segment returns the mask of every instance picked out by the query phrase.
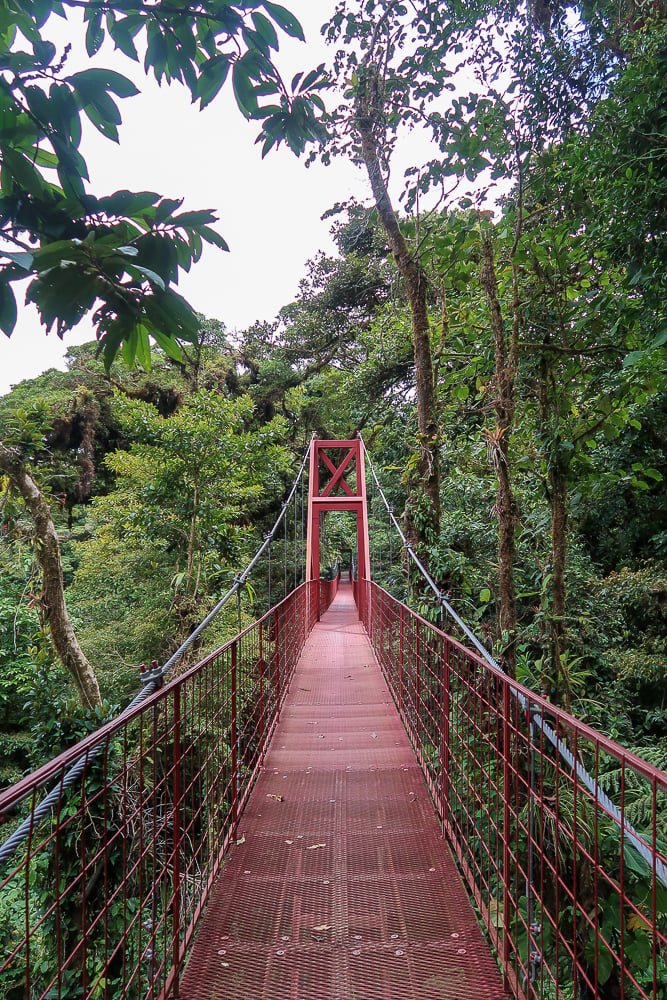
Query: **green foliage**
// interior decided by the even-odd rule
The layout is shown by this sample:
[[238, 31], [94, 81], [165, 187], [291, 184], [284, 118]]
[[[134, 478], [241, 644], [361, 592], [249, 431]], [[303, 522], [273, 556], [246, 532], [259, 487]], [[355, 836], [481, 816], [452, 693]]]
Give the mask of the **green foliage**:
[[[173, 289], [180, 273], [199, 259], [204, 242], [227, 250], [225, 241], [212, 226], [216, 220], [212, 211], [181, 211], [182, 201], [161, 197], [158, 193], [121, 191], [99, 198], [87, 190], [88, 170], [80, 142], [84, 117], [107, 139], [119, 142], [120, 102], [139, 93], [135, 85], [121, 73], [96, 65], [77, 72], [68, 71], [69, 47], [61, 52], [47, 36], [54, 17], [67, 18], [68, 0], [0, 2], [0, 158], [0, 222], [6, 244], [0, 262], [0, 327], [9, 337], [18, 318], [13, 282], [30, 276], [27, 299], [36, 303], [47, 332], [54, 328], [60, 338], [86, 315], [92, 316], [108, 368], [121, 346], [126, 363], [150, 368], [152, 339], [174, 359], [181, 359], [179, 341], [194, 342], [198, 327], [197, 317], [187, 302]], [[284, 140], [297, 155], [322, 132], [318, 119], [324, 106], [317, 92], [325, 86], [322, 68], [297, 76], [287, 89], [272, 59], [278, 47], [277, 29], [291, 37], [304, 38], [299, 23], [282, 5], [264, 2], [236, 4], [221, 0], [200, 1], [183, 10], [142, 0], [129, 8], [123, 3], [85, 5], [86, 50], [92, 60], [108, 37], [125, 57], [137, 62], [142, 51], [144, 70], [160, 82], [183, 84], [203, 108], [215, 98], [230, 74], [237, 105], [244, 117], [261, 120], [264, 153]], [[262, 103], [268, 97], [280, 105]]]
[[[279, 418], [255, 431], [246, 428], [254, 413], [248, 397], [234, 402], [206, 389], [191, 395], [173, 415], [163, 419], [152, 405], [120, 396], [115, 404], [125, 434], [134, 442], [129, 450], [119, 450], [108, 456], [105, 464], [114, 472], [115, 488], [110, 494], [95, 499], [90, 507], [89, 524], [93, 539], [75, 545], [78, 568], [68, 595], [72, 614], [85, 648], [102, 673], [105, 689], [127, 695], [136, 686], [138, 665], [162, 658], [175, 647], [175, 637], [185, 638], [239, 571], [248, 545], [256, 544], [258, 535], [251, 530], [253, 514], [281, 493], [290, 458], [278, 440], [285, 430]], [[233, 608], [221, 625], [224, 635], [236, 630]]]
[[[519, 342], [512, 378], [516, 413], [506, 441], [516, 509], [517, 678], [665, 768], [667, 633], [667, 476], [664, 260], [664, 25], [655, 19], [633, 28], [630, 5], [584, 4], [573, 27], [571, 4], [531, 5], [531, 23], [520, 19], [514, 2], [493, 6], [497, 36], [489, 28], [490, 5], [365, 2], [339, 3], [327, 32], [340, 46], [334, 69], [345, 90], [323, 156], [358, 151], [347, 125], [358, 93], [381, 79], [387, 90], [387, 120], [375, 122], [389, 152], [401, 128], [425, 121], [439, 149], [431, 164], [409, 168], [406, 206], [445, 181], [478, 185], [475, 199], [458, 189], [444, 211], [401, 222], [430, 280], [430, 336], [438, 388], [443, 477], [441, 533], [429, 538], [429, 566], [457, 609], [496, 654], [508, 644], [499, 608], [496, 373], [494, 335], [479, 272], [484, 239], [492, 241], [501, 324]], [[291, 464], [288, 446], [309, 436], [347, 437], [362, 428], [393, 510], [400, 519], [416, 469], [413, 358], [405, 296], [371, 215], [353, 204], [335, 230], [340, 256], [314, 258], [295, 298], [273, 323], [257, 324], [229, 342], [222, 323], [192, 319], [185, 306], [175, 308], [181, 348], [158, 334], [176, 272], [196, 256], [210, 219], [148, 194], [118, 193], [105, 201], [86, 200], [75, 223], [6, 258], [9, 279], [41, 265], [34, 293], [46, 318], [65, 326], [85, 310], [101, 272], [135, 296], [132, 331], [110, 312], [99, 316], [109, 362], [123, 337], [122, 363], [149, 365], [149, 336], [165, 349], [154, 353], [152, 370], [130, 375], [118, 361], [112, 370], [114, 396], [90, 347], [75, 353], [78, 370], [20, 387], [0, 409], [2, 432], [48, 475], [53, 493], [67, 497], [62, 513], [87, 503], [65, 544], [72, 618], [110, 699], [125, 700], [136, 687], [138, 664], [163, 657], [207, 612], [274, 517]], [[130, 59], [141, 36], [157, 79], [181, 79], [205, 106], [228, 77], [243, 115], [263, 120], [264, 153], [283, 139], [298, 153], [317, 132], [322, 70], [295, 76], [289, 94], [271, 67], [279, 29], [298, 38], [295, 20], [277, 4], [214, 4], [233, 52], [221, 45], [215, 19], [152, 18], [157, 5], [112, 6], [104, 20], [88, 8], [88, 46], [95, 53], [105, 31]], [[36, 609], [30, 606], [30, 560], [22, 552], [25, 527], [7, 495], [2, 517], [7, 551], [0, 591], [6, 730], [20, 737], [22, 700], [34, 718], [36, 759], [75, 738], [99, 720], [78, 716], [59, 695]], [[81, 114], [112, 135], [126, 85], [114, 74], [63, 74], [44, 48], [28, 56], [30, 87], [71, 105], [72, 148]], [[564, 884], [587, 876], [562, 831], [575, 819], [589, 855], [610, 860], [611, 879], [620, 878], [618, 829], [578, 801], [563, 781], [557, 795], [561, 828], [543, 810], [542, 847]], [[440, 610], [416, 588], [378, 497], [370, 491], [372, 575], [436, 621]], [[40, 185], [55, 169], [60, 192], [34, 190], [35, 211], [58, 213], [81, 196], [65, 189], [67, 157], [28, 123]], [[602, 933], [609, 946], [596, 952], [600, 982], [611, 990], [623, 919], [612, 889], [600, 893]], [[640, 921], [627, 922], [623, 944], [643, 987], [651, 989], [649, 939]], [[331, 514], [322, 537], [323, 563], [354, 548], [354, 524]], [[652, 889], [646, 866], [629, 847], [623, 876], [640, 913]], [[624, 779], [625, 808], [641, 832], [653, 806], [641, 782]], [[383, 75], [364, 74], [363, 56], [382, 17], [389, 34]], [[493, 837], [489, 812], [472, 804], [470, 839], [474, 856], [482, 860]], [[443, 101], [458, 57], [476, 62], [474, 92]], [[462, 812], [477, 728], [456, 753], [455, 808]], [[474, 203], [501, 177], [507, 192], [495, 216]], [[438, 778], [440, 743], [429, 729], [421, 742], [425, 768]], [[587, 762], [613, 794], [622, 777], [608, 759]], [[244, 623], [269, 593], [260, 576], [242, 609]], [[297, 530], [274, 543], [279, 560], [300, 552]], [[524, 853], [529, 804], [522, 802], [513, 843]], [[210, 644], [237, 630], [233, 606], [210, 637]], [[420, 528], [429, 525], [429, 508], [417, 489], [412, 515]], [[503, 778], [490, 764], [491, 809], [498, 811]], [[564, 612], [554, 607], [558, 556], [563, 559]], [[545, 767], [541, 802], [551, 801], [559, 776]], [[85, 493], [80, 458], [84, 439], [94, 471]], [[10, 154], [6, 172], [10, 195], [16, 183], [23, 162]], [[595, 963], [592, 938], [584, 927], [579, 941], [584, 959]], [[6, 758], [14, 768], [24, 750], [6, 738]], [[17, 902], [8, 893], [5, 918], [9, 936]], [[516, 945], [524, 963], [531, 945], [525, 932]], [[57, 299], [71, 276], [68, 313]], [[517, 900], [518, 918], [528, 921], [528, 899]], [[659, 920], [666, 920], [667, 900], [657, 891]], [[553, 928], [545, 921], [543, 946], [550, 952]], [[471, 29], [482, 27], [474, 47], [467, 50]], [[492, 77], [503, 64], [504, 90]]]

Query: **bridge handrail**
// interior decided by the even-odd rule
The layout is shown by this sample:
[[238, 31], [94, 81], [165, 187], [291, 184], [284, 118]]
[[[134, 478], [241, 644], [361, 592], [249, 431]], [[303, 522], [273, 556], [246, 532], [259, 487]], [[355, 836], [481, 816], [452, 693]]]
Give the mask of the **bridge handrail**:
[[[176, 992], [180, 970], [224, 853], [236, 838], [241, 811], [257, 774], [307, 635], [335, 595], [339, 580], [303, 583], [258, 621], [122, 715], [0, 795], [2, 814], [23, 802], [29, 835], [0, 872], [0, 994], [39, 1000], [76, 995], [82, 1000], [156, 998]], [[46, 797], [56, 807], [41, 816], [39, 797], [55, 779], [56, 785]], [[65, 787], [74, 760], [78, 780]]]
[[661, 770], [635, 753], [548, 700], [505, 673], [497, 663], [491, 663], [422, 615], [401, 601], [376, 582], [365, 580], [364, 583], [380, 591], [395, 603], [403, 608], [405, 612], [446, 641], [450, 646], [465, 655], [483, 669], [495, 674], [514, 692], [522, 707], [532, 706], [531, 713], [533, 717], [537, 708], [557, 718], [563, 726], [576, 725], [577, 731], [598, 744], [613, 755], [629, 764], [649, 780], [655, 778], [664, 783], [667, 791], [667, 773]]
[[[47, 784], [53, 777], [78, 760], [89, 757], [92, 750], [98, 747], [102, 750], [114, 736], [140, 715], [169, 695], [175, 687], [191, 678], [208, 664], [226, 652], [235, 644], [251, 633], [256, 627], [265, 625], [274, 614], [285, 606], [287, 601], [292, 598], [294, 591], [265, 614], [190, 668], [161, 687], [157, 687], [140, 702], [133, 701], [122, 713], [39, 767], [8, 788], [0, 791], [0, 821], [37, 787]], [[0, 863], [7, 860], [0, 855]], [[306, 586], [302, 583], [298, 590]]]
[[[517, 996], [531, 998], [625, 996], [627, 1000], [650, 1000], [667, 990], [667, 896], [666, 892], [667, 774], [515, 681], [376, 585], [366, 580], [358, 589], [360, 614], [414, 746], [442, 822], [505, 969], [508, 984]], [[634, 802], [649, 803], [642, 833], [627, 819]], [[616, 776], [620, 810], [599, 784]]]
[[[489, 669], [499, 672], [503, 676], [507, 676], [500, 665], [479, 640], [467, 624], [456, 612], [425, 567], [406, 538], [387, 500], [361, 434], [359, 435], [366, 458], [377, 488], [394, 526], [400, 536], [408, 557], [412, 560], [436, 598], [440, 606], [457, 624], [484, 660]], [[554, 748], [568, 765], [576, 769], [578, 775], [612, 818], [624, 831], [639, 853], [651, 864], [652, 856], [632, 825], [621, 817], [621, 812], [611, 798], [604, 792], [582, 764], [575, 759], [565, 743], [545, 721], [540, 713], [532, 710], [532, 720], [542, 731]], [[531, 701], [536, 697], [533, 692], [508, 678], [515, 690], [522, 709], [526, 711]], [[667, 889], [667, 865], [659, 861], [656, 875]], [[544, 706], [551, 710], [552, 704], [542, 698]], [[587, 727], [597, 737], [602, 735]]]
[[[239, 594], [257, 564], [275, 536], [303, 475], [315, 435], [313, 433], [290, 491], [272, 528], [264, 537], [262, 544], [242, 572], [237, 574], [232, 585], [214, 607], [161, 667], [153, 670], [144, 679], [144, 685], [127, 707], [117, 717], [118, 721], [131, 718], [134, 710], [148, 699], [162, 684], [168, 672], [181, 661], [186, 652], [233, 597]], [[70, 758], [71, 773], [66, 775], [58, 787], [39, 804], [36, 819], [42, 819], [57, 805], [63, 788], [77, 782], [86, 766], [88, 760], [85, 740], [78, 744], [79, 752]], [[30, 827], [26, 819], [0, 846], [0, 865], [7, 861], [29, 833]], [[0, 793], [0, 823], [4, 809], [2, 793]], [[49, 761], [43, 767], [48, 768], [54, 761]], [[22, 785], [20, 781], [12, 790]]]

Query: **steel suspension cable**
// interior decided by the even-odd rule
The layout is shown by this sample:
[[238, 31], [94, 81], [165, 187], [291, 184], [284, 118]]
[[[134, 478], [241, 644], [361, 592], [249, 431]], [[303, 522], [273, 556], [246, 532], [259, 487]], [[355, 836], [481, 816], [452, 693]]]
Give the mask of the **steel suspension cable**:
[[[377, 554], [376, 534], [374, 530], [371, 534], [374, 543], [369, 545], [370, 549], [371, 575], [376, 576]], [[369, 523], [374, 514], [375, 498], [375, 486], [372, 480], [371, 485]]]
[[[654, 872], [667, 889], [667, 866], [658, 859], [654, 851], [642, 841], [634, 826], [624, 817], [620, 810], [600, 786], [598, 782], [574, 756], [565, 742], [561, 739], [536, 708], [531, 708], [527, 698], [517, 687], [514, 692], [522, 709], [530, 713], [530, 719], [542, 732], [557, 753], [568, 765], [591, 794], [596, 804], [600, 805], [617, 824], [626, 838]], [[388, 502], [361, 434], [359, 438], [375, 484], [408, 555], [408, 602], [410, 594], [410, 561], [412, 561], [436, 597], [441, 608], [445, 610], [456, 623], [488, 664], [503, 676], [507, 676], [504, 670], [453, 608], [417, 556], [412, 545], [407, 540]]]
[[284, 537], [283, 560], [283, 579], [284, 585], [283, 598], [287, 597], [287, 557], [288, 535], [288, 519], [289, 501], [283, 502], [283, 509], [285, 514], [284, 525]]
[[391, 510], [389, 507], [388, 512], [388, 527], [389, 549], [389, 581], [393, 580], [392, 579], [393, 573], [393, 537], [391, 529]]
[[[143, 675], [144, 687], [116, 718], [120, 719], [144, 701], [160, 687], [168, 671], [180, 661], [191, 646], [235, 594], [239, 594], [253, 570], [272, 541], [284, 516], [286, 521], [286, 511], [304, 472], [315, 435], [313, 433], [291, 489], [271, 530], [266, 535], [262, 544], [243, 571], [234, 578], [234, 583], [215, 606], [163, 666]], [[90, 761], [102, 752], [103, 746], [93, 748], [77, 759], [58, 783], [0, 847], [0, 864], [4, 863], [27, 838], [35, 825], [50, 814], [62, 801], [63, 792], [74, 784], [84, 773]]]

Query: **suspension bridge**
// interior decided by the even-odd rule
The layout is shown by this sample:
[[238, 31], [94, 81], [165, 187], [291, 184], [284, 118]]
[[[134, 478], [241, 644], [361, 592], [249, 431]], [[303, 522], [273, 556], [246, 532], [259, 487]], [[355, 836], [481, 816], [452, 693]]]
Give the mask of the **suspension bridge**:
[[[498, 998], [645, 1000], [667, 996], [667, 868], [665, 838], [667, 776], [508, 677], [438, 589], [401, 533], [400, 547], [412, 568], [465, 643], [421, 616], [373, 580], [364, 445], [359, 437], [352, 441], [312, 441], [276, 525], [218, 605], [168, 662], [144, 676], [144, 688], [120, 716], [0, 794], [0, 817], [10, 832], [0, 850], [0, 996], [9, 1000], [279, 1000], [420, 1000]], [[257, 621], [194, 666], [173, 677], [173, 668], [223, 606], [240, 592], [256, 565], [286, 524], [294, 500], [293, 535], [299, 533], [295, 499], [307, 476], [308, 500], [304, 579]], [[346, 511], [357, 520], [356, 574], [320, 578], [320, 527], [323, 514]], [[395, 532], [401, 532], [371, 464], [375, 494]]]

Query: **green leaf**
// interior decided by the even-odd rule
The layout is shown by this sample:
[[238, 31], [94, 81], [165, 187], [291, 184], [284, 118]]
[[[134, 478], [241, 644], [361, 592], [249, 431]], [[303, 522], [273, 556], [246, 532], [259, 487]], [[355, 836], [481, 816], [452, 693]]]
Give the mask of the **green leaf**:
[[263, 0], [263, 6], [272, 18], [279, 26], [283, 30], [290, 36], [305, 42], [303, 30], [299, 22], [290, 11], [280, 5]]
[[18, 187], [38, 197], [44, 197], [46, 185], [40, 174], [28, 158], [16, 150], [6, 147], [3, 150], [2, 177], [2, 187], [4, 193], [8, 193], [7, 186], [8, 175], [12, 177]]
[[201, 237], [207, 242], [225, 251], [229, 252], [229, 246], [223, 237], [208, 226], [206, 226], [201, 228], [200, 233]]
[[133, 329], [126, 337], [122, 343], [121, 352], [124, 362], [128, 368], [133, 369], [136, 356], [138, 341], [136, 329]]
[[56, 53], [56, 47], [52, 42], [41, 40], [33, 42], [33, 50], [36, 57], [42, 66], [46, 67], [51, 63]]
[[[96, 105], [89, 104], [83, 108], [84, 112], [90, 121], [101, 134], [112, 141], [119, 143], [119, 137], [117, 125], [107, 117], [108, 112], [101, 111]], [[112, 101], [109, 98], [109, 104], [114, 108], [114, 114], [118, 119], [118, 123], [120, 123], [120, 115]]]
[[2, 256], [3, 256], [9, 259], [19, 267], [28, 272], [32, 267], [34, 255], [28, 252], [2, 252]]
[[156, 80], [160, 81], [164, 73], [168, 55], [167, 45], [164, 36], [158, 28], [148, 29], [148, 44], [144, 60], [144, 66], [146, 73], [152, 65]]
[[109, 25], [109, 33], [114, 42], [117, 49], [134, 61], [138, 61], [139, 57], [133, 39], [133, 33], [128, 26], [129, 17], [121, 20], [117, 20], [113, 23]]
[[488, 603], [491, 598], [491, 592], [489, 588], [485, 588], [480, 591], [479, 596], [480, 603]]
[[139, 324], [136, 328], [136, 335], [137, 339], [136, 346], [136, 357], [146, 372], [151, 370], [151, 354], [148, 330], [143, 324]]
[[86, 33], [86, 37], [85, 41], [87, 54], [91, 57], [97, 53], [103, 43], [104, 37], [104, 31], [101, 24], [102, 16], [101, 12], [96, 12], [90, 19]]
[[118, 191], [111, 195], [99, 199], [98, 204], [101, 210], [111, 215], [128, 215], [134, 218], [153, 206], [161, 199], [158, 193], [149, 191], [135, 192], [123, 189]]
[[196, 93], [192, 100], [199, 98], [201, 109], [205, 108], [217, 95], [225, 82], [231, 65], [229, 57], [225, 54], [220, 54], [213, 57], [201, 66], [199, 78], [197, 82]]
[[251, 118], [259, 111], [256, 94], [245, 66], [242, 60], [234, 64], [232, 72], [232, 76], [233, 88], [237, 104], [239, 109], [246, 118]]
[[263, 15], [258, 12], [252, 13], [252, 18], [256, 31], [264, 40], [269, 47], [277, 50], [279, 46], [277, 35], [272, 23]]
[[77, 91], [95, 93], [110, 91], [122, 98], [135, 96], [140, 92], [134, 83], [122, 75], [114, 71], [101, 68], [94, 68], [75, 73], [66, 79]]
[[184, 227], [192, 227], [206, 225], [216, 221], [216, 215], [210, 210], [201, 210], [199, 211], [192, 211], [184, 212], [172, 218], [172, 223]]
[[610, 950], [601, 943], [599, 944], [597, 958], [597, 963], [598, 985], [604, 985], [609, 979], [613, 970], [615, 962], [614, 958]]
[[155, 220], [158, 224], [166, 222], [173, 214], [183, 203], [183, 199], [176, 199], [162, 198], [156, 208], [155, 215]]
[[52, 168], [57, 168], [59, 160], [57, 156], [49, 150], [34, 146], [29, 155], [32, 162], [37, 166]]
[[169, 357], [178, 362], [183, 361], [183, 356], [182, 351], [176, 340], [157, 329], [151, 327], [151, 333], [157, 344], [164, 352]]
[[166, 286], [162, 277], [156, 272], [137, 263], [127, 265], [128, 272], [132, 274], [138, 273], [138, 275], [145, 277], [153, 284], [157, 286], [161, 291], [165, 291]]
[[14, 293], [10, 285], [4, 281], [0, 281], [0, 327], [8, 338], [10, 337], [14, 329], [17, 319], [17, 307]]
[[299, 88], [300, 93], [301, 92], [307, 91], [318, 79], [324, 72], [324, 64], [320, 64], [317, 68], [309, 72], [304, 79]]

